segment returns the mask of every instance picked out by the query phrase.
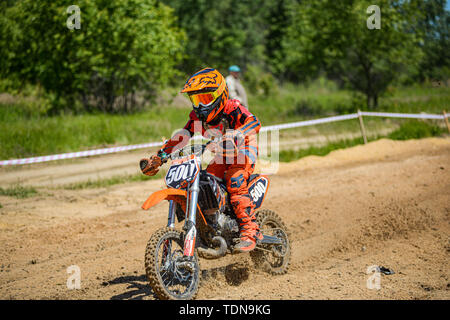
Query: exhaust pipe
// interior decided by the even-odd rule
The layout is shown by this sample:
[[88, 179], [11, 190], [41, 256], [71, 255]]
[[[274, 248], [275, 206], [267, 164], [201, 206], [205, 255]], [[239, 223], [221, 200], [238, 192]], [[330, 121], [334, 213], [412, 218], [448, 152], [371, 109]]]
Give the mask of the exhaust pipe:
[[212, 243], [216, 246], [218, 246], [219, 247], [215, 249], [211, 248], [206, 248], [198, 247], [197, 249], [199, 256], [205, 259], [216, 259], [222, 257], [226, 254], [227, 247], [228, 247], [224, 238], [220, 236], [216, 236], [212, 239]]

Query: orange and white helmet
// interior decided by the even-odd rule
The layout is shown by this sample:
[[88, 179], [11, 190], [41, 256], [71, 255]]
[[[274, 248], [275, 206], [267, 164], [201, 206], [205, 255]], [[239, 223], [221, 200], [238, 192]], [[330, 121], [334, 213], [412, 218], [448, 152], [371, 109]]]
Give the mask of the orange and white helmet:
[[192, 75], [186, 82], [181, 92], [182, 93], [187, 93], [193, 105], [193, 109], [199, 120], [208, 124], [214, 125], [218, 123], [221, 114], [229, 97], [228, 90], [225, 79], [216, 69], [210, 68], [205, 68]]

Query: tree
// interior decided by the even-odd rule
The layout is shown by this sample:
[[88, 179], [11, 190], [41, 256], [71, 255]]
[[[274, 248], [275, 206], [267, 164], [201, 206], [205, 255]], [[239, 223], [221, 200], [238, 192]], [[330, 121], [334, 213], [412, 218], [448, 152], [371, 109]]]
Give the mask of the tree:
[[444, 81], [450, 78], [450, 12], [446, 8], [447, 0], [423, 0], [418, 2], [418, 6], [424, 14], [417, 24], [417, 28], [424, 31], [424, 41], [422, 46], [425, 54], [420, 64], [420, 80], [427, 78]]
[[381, 0], [376, 2], [381, 10], [381, 29], [368, 29], [367, 20], [370, 15], [365, 11], [373, 2], [348, 0], [342, 1], [325, 0], [304, 2], [297, 5], [292, 23], [283, 42], [287, 58], [286, 62], [291, 71], [297, 73], [299, 78], [305, 78], [316, 75], [320, 71], [326, 71], [331, 77], [343, 80], [352, 89], [366, 94], [367, 108], [375, 108], [378, 104], [378, 98], [398, 75], [406, 72], [413, 73], [417, 71], [422, 52], [418, 46], [421, 40], [421, 34], [411, 29], [421, 14], [417, 6], [411, 2], [390, 0]]
[[283, 40], [286, 36], [288, 28], [292, 22], [291, 15], [290, 13], [295, 6], [297, 0], [277, 0], [274, 5], [269, 8], [269, 13], [267, 18], [268, 24], [268, 32], [266, 36], [265, 47], [265, 51], [267, 63], [269, 65], [269, 69], [281, 79], [289, 78], [289, 72], [286, 68], [285, 59], [285, 55], [283, 49]]
[[178, 18], [178, 26], [186, 31], [187, 37], [186, 55], [180, 68], [188, 74], [194, 72], [203, 67], [211, 66], [225, 71], [230, 65], [236, 64], [245, 70], [247, 65], [255, 65], [266, 66], [266, 53], [267, 35], [274, 30], [269, 30], [272, 21], [269, 17], [277, 5], [277, 1], [267, 0], [260, 1], [246, 0], [232, 0], [220, 1], [198, 0], [164, 0], [164, 3], [173, 7]]
[[71, 107], [80, 100], [86, 109], [99, 109], [106, 112], [126, 112], [139, 105], [136, 92], [143, 93], [143, 99], [150, 97], [158, 87], [167, 84], [170, 79], [178, 74], [175, 67], [182, 57], [183, 49], [184, 33], [174, 26], [175, 20], [171, 9], [155, 0], [81, 0], [76, 2], [81, 12], [81, 28], [71, 30], [67, 27], [66, 22], [70, 14], [66, 11], [71, 2], [59, 0], [44, 3], [33, 0], [20, 0], [3, 4], [0, 25], [2, 32], [0, 39], [0, 77], [15, 79], [16, 84], [30, 83], [41, 85], [52, 98], [54, 110]]

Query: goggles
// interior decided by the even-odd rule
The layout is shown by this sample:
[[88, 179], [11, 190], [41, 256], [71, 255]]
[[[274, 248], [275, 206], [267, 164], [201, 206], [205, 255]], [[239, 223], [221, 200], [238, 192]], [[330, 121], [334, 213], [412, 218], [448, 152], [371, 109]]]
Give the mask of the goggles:
[[211, 92], [201, 93], [189, 95], [189, 98], [192, 103], [194, 107], [199, 107], [201, 103], [203, 106], [207, 106], [213, 102], [222, 94], [225, 84], [225, 82], [222, 82], [218, 89], [214, 91]]

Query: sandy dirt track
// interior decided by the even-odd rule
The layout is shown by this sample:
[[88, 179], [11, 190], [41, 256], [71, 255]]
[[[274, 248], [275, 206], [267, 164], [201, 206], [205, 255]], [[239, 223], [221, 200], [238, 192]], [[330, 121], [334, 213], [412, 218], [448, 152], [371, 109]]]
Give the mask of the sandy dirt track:
[[[309, 157], [281, 166], [279, 172], [271, 177], [271, 185], [263, 207], [277, 212], [285, 221], [291, 234], [292, 258], [290, 271], [285, 275], [271, 278], [261, 271], [254, 270], [251, 261], [246, 268], [237, 262], [247, 255], [230, 256], [218, 261], [201, 260], [202, 283], [197, 299], [450, 299], [450, 138], [431, 138], [422, 140], [400, 141], [381, 140], [357, 147], [336, 151], [325, 157]], [[84, 170], [84, 178], [98, 175], [93, 168], [98, 163], [116, 163], [119, 172], [126, 155], [109, 155], [70, 163], [30, 166], [22, 170], [0, 170], [0, 181], [4, 184], [19, 179], [29, 184], [40, 185], [38, 196], [21, 200], [0, 195], [0, 299], [156, 299], [146, 280], [143, 260], [146, 243], [151, 234], [166, 223], [168, 203], [161, 203], [148, 213], [139, 207], [150, 193], [164, 187], [162, 180], [131, 183], [98, 189], [73, 190], [55, 189], [54, 184], [45, 184], [49, 176], [61, 177], [79, 176]], [[395, 271], [394, 275], [381, 275], [381, 290], [369, 290], [365, 284], [369, 276], [365, 271], [372, 265], [386, 266]], [[77, 264], [81, 270], [81, 290], [67, 290], [66, 283], [68, 276], [66, 268]], [[143, 154], [127, 153], [138, 158]]]

